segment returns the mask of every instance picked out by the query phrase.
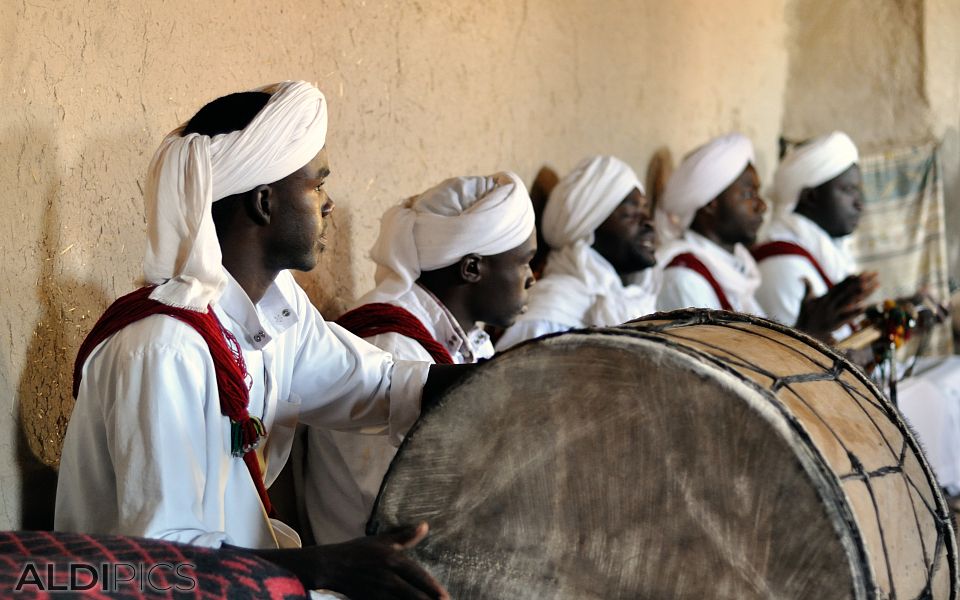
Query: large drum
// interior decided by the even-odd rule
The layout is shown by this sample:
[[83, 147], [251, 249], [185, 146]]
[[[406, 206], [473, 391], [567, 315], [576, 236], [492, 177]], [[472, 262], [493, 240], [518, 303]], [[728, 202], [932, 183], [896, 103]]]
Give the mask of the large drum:
[[955, 598], [957, 594], [957, 550], [948, 510], [918, 444], [895, 409], [864, 376], [833, 351], [792, 330], [759, 319], [716, 311], [689, 310], [653, 316], [621, 327], [569, 333], [526, 343], [479, 367], [424, 416], [405, 441], [386, 478], [369, 526], [370, 532], [426, 519], [432, 534], [415, 553], [458, 599], [637, 598]]

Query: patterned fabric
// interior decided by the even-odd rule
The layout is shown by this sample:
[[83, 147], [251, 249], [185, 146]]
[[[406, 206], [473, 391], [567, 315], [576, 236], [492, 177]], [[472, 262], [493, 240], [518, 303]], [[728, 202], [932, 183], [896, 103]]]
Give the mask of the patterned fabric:
[[[939, 300], [949, 299], [947, 277], [948, 271], [944, 214], [944, 199], [940, 160], [935, 145], [927, 144], [864, 157], [860, 161], [865, 197], [865, 209], [860, 223], [853, 237], [852, 251], [862, 270], [872, 270], [880, 273], [880, 291], [874, 298], [892, 298], [910, 295], [926, 284]], [[934, 356], [951, 354], [953, 350], [951, 328], [948, 322], [937, 327], [931, 335], [925, 354]]]
[[304, 588], [296, 577], [276, 565], [241, 551], [214, 549], [143, 538], [39, 531], [0, 532], [0, 597], [41, 598], [60, 597], [80, 593], [93, 598], [117, 598], [130, 600], [152, 598], [210, 598], [291, 600], [307, 597]]

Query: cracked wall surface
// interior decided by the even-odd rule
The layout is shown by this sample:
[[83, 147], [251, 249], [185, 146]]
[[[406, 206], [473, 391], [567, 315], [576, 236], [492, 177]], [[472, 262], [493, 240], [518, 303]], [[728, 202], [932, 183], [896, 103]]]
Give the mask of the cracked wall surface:
[[262, 3], [246, 0], [144, 2], [47, 0], [0, 0], [0, 182], [3, 186], [0, 248], [4, 259], [0, 293], [0, 528], [44, 525], [49, 517], [55, 466], [72, 403], [69, 393], [75, 349], [109, 301], [138, 285], [144, 232], [141, 190], [148, 161], [162, 136], [215, 96], [295, 77], [316, 81], [330, 99], [331, 192], [337, 203], [329, 251], [316, 271], [299, 277], [321, 310], [333, 316], [372, 284], [373, 267], [365, 256], [376, 235], [379, 216], [388, 205], [454, 175], [513, 169], [529, 182], [543, 163], [564, 172], [589, 152], [621, 155], [642, 174], [655, 149], [667, 146], [676, 159], [713, 135], [740, 128], [757, 142], [761, 171], [768, 175], [774, 164], [786, 76], [784, 1], [772, 0], [609, 1], [524, 0], [477, 3], [453, 0]]

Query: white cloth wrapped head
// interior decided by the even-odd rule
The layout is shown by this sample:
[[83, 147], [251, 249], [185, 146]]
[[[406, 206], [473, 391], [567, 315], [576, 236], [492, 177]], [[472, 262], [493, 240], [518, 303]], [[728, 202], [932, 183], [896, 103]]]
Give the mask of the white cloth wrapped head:
[[211, 212], [213, 202], [284, 178], [308, 164], [324, 146], [327, 127], [327, 106], [323, 95], [314, 85], [301, 81], [287, 81], [254, 90], [272, 94], [267, 104], [244, 129], [211, 137], [194, 133], [182, 136], [184, 125], [168, 134], [155, 154], [149, 168], [145, 193], [148, 236], [144, 272], [146, 281], [157, 286], [150, 298], [169, 305], [200, 311], [219, 298], [226, 281], [222, 268], [222, 257]]
[[580, 240], [592, 245], [594, 232], [635, 187], [643, 193], [643, 187], [633, 169], [618, 158], [611, 156], [596, 156], [582, 160], [568, 175], [559, 181], [551, 192], [542, 217], [542, 231], [544, 239], [551, 248], [562, 248]]
[[592, 247], [595, 231], [609, 216], [633, 189], [644, 190], [634, 170], [621, 160], [611, 156], [595, 156], [583, 160], [554, 187], [544, 210], [542, 225], [544, 239], [551, 248], [541, 284], [536, 285], [530, 299], [528, 318], [573, 326], [606, 326], [618, 324], [643, 314], [645, 291], [635, 285], [624, 286], [615, 268]]
[[453, 265], [466, 255], [490, 256], [509, 251], [523, 244], [534, 232], [535, 222], [532, 204], [525, 186], [515, 173], [501, 172], [494, 175], [452, 178], [387, 210], [381, 220], [380, 233], [369, 255], [377, 266], [375, 277], [377, 287], [364, 297], [362, 303], [385, 302], [395, 299], [410, 290], [423, 271], [430, 271]]
[[738, 133], [732, 133], [714, 139], [696, 149], [685, 158], [669, 179], [656, 209], [655, 226], [661, 242], [677, 239], [690, 227], [697, 211], [717, 197], [739, 177], [747, 167], [755, 161], [753, 145], [748, 138]]
[[792, 213], [797, 205], [801, 191], [805, 188], [812, 188], [823, 184], [838, 176], [860, 160], [856, 144], [843, 132], [836, 131], [810, 141], [797, 147], [786, 156], [777, 169], [774, 179], [774, 197], [777, 214], [782, 215]]

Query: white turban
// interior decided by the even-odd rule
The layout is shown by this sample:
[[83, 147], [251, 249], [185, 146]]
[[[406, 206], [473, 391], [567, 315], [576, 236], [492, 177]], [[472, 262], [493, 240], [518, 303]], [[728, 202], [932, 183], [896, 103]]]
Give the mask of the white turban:
[[466, 177], [452, 178], [387, 210], [381, 220], [380, 233], [369, 255], [377, 265], [375, 279], [378, 286], [363, 298], [362, 303], [387, 302], [397, 298], [409, 290], [422, 272], [450, 266], [469, 254], [488, 256], [506, 252], [523, 244], [535, 231], [535, 222], [532, 204], [525, 186], [515, 173], [502, 172], [486, 177]]
[[592, 247], [595, 231], [634, 188], [643, 192], [643, 187], [634, 171], [623, 161], [611, 156], [596, 156], [582, 161], [552, 189], [543, 214], [542, 227], [545, 240], [551, 247], [542, 281], [543, 288], [532, 294], [527, 317], [577, 326], [576, 323], [598, 326], [614, 325], [641, 316], [644, 291], [634, 285], [624, 286], [615, 268]]
[[149, 297], [169, 305], [201, 311], [218, 299], [226, 282], [222, 267], [222, 258], [211, 211], [214, 201], [283, 179], [308, 164], [324, 146], [327, 127], [327, 107], [323, 94], [310, 83], [287, 81], [255, 90], [272, 94], [267, 104], [244, 129], [211, 137], [194, 133], [182, 137], [183, 125], [167, 135], [155, 154], [149, 168], [145, 193], [148, 238], [144, 269], [146, 281], [158, 285]]
[[669, 179], [656, 209], [655, 226], [662, 242], [678, 238], [689, 228], [697, 211], [718, 196], [738, 178], [748, 166], [754, 162], [754, 149], [749, 139], [738, 133], [732, 133], [714, 139], [687, 155]]
[[561, 248], [580, 240], [592, 245], [594, 232], [635, 187], [643, 193], [643, 187], [633, 169], [621, 160], [611, 156], [597, 156], [581, 161], [570, 173], [560, 180], [551, 192], [542, 217], [542, 232], [545, 240], [551, 248]]
[[790, 214], [795, 209], [802, 189], [816, 187], [838, 176], [859, 161], [857, 148], [851, 139], [844, 133], [837, 131], [815, 139], [796, 148], [786, 156], [777, 169], [774, 179], [774, 197], [778, 214]]

